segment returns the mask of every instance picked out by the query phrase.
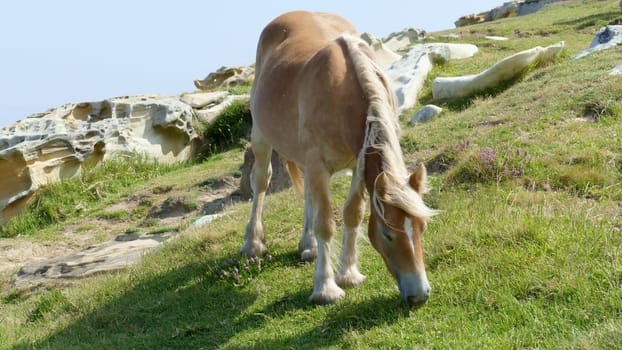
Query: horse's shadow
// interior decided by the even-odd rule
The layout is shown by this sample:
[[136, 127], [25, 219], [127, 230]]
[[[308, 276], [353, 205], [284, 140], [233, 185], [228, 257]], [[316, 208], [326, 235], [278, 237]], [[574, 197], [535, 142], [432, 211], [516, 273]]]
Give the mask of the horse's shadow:
[[[379, 326], [395, 323], [400, 317], [409, 315], [410, 310], [391, 296], [378, 296], [358, 302], [349, 302], [345, 300], [333, 306], [316, 306], [309, 303], [308, 298], [310, 290], [303, 290], [295, 294], [284, 297], [269, 305], [261, 311], [240, 320], [241, 324], [264, 322], [268, 319], [274, 319], [293, 312], [320, 307], [329, 307], [326, 317], [312, 328], [301, 333], [286, 336], [274, 335], [269, 341], [264, 340], [256, 342], [251, 348], [266, 349], [282, 349], [303, 347], [307, 344], [316, 344], [320, 342], [322, 346], [340, 345], [351, 331], [364, 332]], [[245, 349], [250, 347], [244, 345]]]
[[[237, 288], [225, 283], [217, 282], [213, 275], [213, 267], [234, 256], [213, 259], [203, 262], [192, 262], [143, 279], [98, 308], [91, 311], [37, 343], [19, 343], [14, 349], [47, 348], [61, 348], [65, 347], [102, 349], [107, 348], [214, 348], [221, 347], [234, 337], [239, 330], [264, 327], [268, 319], [277, 319], [298, 311], [306, 312], [318, 307], [309, 303], [308, 299], [311, 289], [303, 288], [297, 293], [286, 295], [268, 305], [260, 311], [251, 313], [245, 311], [256, 302], [258, 294], [248, 288]], [[399, 304], [394, 296], [376, 296], [360, 301], [350, 301], [346, 299], [333, 306], [328, 306], [327, 316], [307, 331], [283, 337], [276, 335], [268, 341], [257, 341], [250, 347], [275, 349], [295, 348], [307, 343], [317, 343], [318, 339], [326, 345], [340, 344], [347, 333], [353, 330], [366, 331], [380, 325], [393, 323], [409, 311]], [[274, 256], [273, 264], [290, 266], [298, 263], [298, 254], [293, 252]]]

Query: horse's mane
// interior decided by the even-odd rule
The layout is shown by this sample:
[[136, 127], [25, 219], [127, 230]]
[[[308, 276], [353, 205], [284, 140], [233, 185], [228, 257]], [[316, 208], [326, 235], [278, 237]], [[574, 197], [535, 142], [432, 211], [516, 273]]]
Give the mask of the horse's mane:
[[[360, 86], [368, 98], [369, 104], [366, 119], [365, 138], [357, 159], [357, 178], [364, 181], [365, 157], [370, 152], [378, 152], [381, 158], [383, 171], [395, 185], [388, 189], [388, 195], [390, 204], [397, 206], [413, 216], [428, 218], [437, 212], [427, 207], [420, 196], [408, 183], [409, 174], [404, 163], [403, 156], [400, 145], [401, 128], [397, 116], [397, 108], [395, 96], [389, 82], [382, 69], [376, 62], [366, 54], [372, 52], [366, 43], [361, 39], [348, 35], [342, 36], [347, 46], [350, 56], [353, 62]], [[379, 215], [383, 216], [382, 204], [372, 195], [372, 199], [372, 202]]]

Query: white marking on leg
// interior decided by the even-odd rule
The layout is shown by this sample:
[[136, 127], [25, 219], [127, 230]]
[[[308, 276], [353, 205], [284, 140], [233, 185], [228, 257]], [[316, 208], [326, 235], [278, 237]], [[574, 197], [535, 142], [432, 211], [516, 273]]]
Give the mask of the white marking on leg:
[[313, 293], [310, 298], [311, 301], [318, 304], [332, 304], [345, 295], [345, 292], [335, 283], [332, 265], [330, 259], [330, 243], [318, 238], [317, 240], [318, 246], [318, 254], [316, 264], [314, 279], [314, 286]]
[[414, 232], [412, 222], [410, 218], [405, 218], [404, 223], [404, 231], [405, 231], [407, 235], [412, 248], [414, 251], [414, 241], [413, 243]]

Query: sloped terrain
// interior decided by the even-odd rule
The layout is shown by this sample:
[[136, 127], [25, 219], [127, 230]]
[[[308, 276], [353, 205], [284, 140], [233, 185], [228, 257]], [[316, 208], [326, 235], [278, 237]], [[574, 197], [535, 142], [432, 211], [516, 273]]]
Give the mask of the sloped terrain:
[[[225, 203], [224, 216], [199, 230], [184, 230], [187, 224], [173, 224], [186, 233], [131, 267], [113, 274], [97, 275], [65, 285], [16, 290], [5, 276], [0, 301], [0, 347], [13, 348], [318, 348], [622, 348], [622, 78], [608, 73], [622, 62], [622, 50], [618, 47], [573, 61], [572, 56], [585, 49], [602, 26], [622, 21], [617, 1], [574, 1], [552, 4], [533, 14], [433, 34], [425, 40], [474, 43], [481, 49], [474, 58], [436, 65], [415, 108], [404, 112], [402, 146], [410, 167], [423, 160], [431, 171], [431, 192], [425, 201], [442, 212], [430, 222], [424, 238], [427, 272], [433, 291], [427, 306], [415, 311], [403, 307], [394, 283], [380, 258], [364, 238], [360, 243], [361, 272], [368, 277], [361, 287], [349, 290], [345, 299], [330, 307], [315, 307], [306, 301], [312, 290], [313, 265], [300, 263], [296, 249], [302, 225], [302, 200], [292, 189], [270, 195], [266, 201], [265, 226], [270, 254], [260, 262], [240, 260], [236, 252], [241, 246], [250, 203]], [[112, 197], [99, 210], [85, 211], [81, 217], [20, 240], [43, 242], [63, 241], [62, 232], [88, 232], [93, 237], [124, 233], [130, 228], [142, 229], [146, 219], [156, 236], [166, 215], [157, 216], [159, 205], [170, 198], [186, 197], [187, 220], [191, 221], [210, 200], [202, 198], [202, 190], [225, 178], [237, 178], [243, 155], [239, 148], [213, 156], [203, 163], [185, 166], [132, 185], [130, 190]], [[492, 91], [453, 101], [433, 102], [430, 85], [434, 77], [479, 73], [504, 57], [535, 46], [544, 46], [565, 40], [565, 52], [553, 62], [531, 68], [525, 75]], [[405, 125], [417, 107], [434, 102], [446, 110], [426, 124]], [[340, 207], [347, 193], [348, 177], [337, 177], [332, 184], [335, 213], [340, 228]], [[236, 267], [250, 267], [239, 282], [228, 277]], [[120, 227], [113, 233], [104, 233], [113, 220]], [[484, 36], [505, 36], [508, 41], [490, 41]]]

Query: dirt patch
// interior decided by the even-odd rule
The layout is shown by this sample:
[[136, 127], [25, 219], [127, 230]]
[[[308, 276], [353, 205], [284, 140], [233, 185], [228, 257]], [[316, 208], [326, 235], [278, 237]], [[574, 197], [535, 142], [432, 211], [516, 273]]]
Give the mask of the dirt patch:
[[[8, 283], [16, 287], [17, 272], [30, 268], [43, 278], [36, 281], [40, 285], [67, 283], [76, 278], [76, 269], [70, 275], [71, 279], [56, 276], [46, 279], [45, 273], [39, 273], [38, 264], [45, 266], [65, 266], [59, 263], [71, 258], [78, 263], [94, 252], [105, 255], [106, 259], [95, 259], [90, 265], [89, 271], [104, 271], [112, 266], [111, 270], [121, 268], [123, 264], [135, 262], [139, 260], [122, 258], [114, 260], [109, 253], [129, 249], [121, 246], [130, 244], [134, 250], [130, 253], [138, 256], [142, 250], [138, 243], [146, 244], [155, 247], [162, 241], [173, 237], [178, 227], [182, 227], [183, 222], [202, 215], [222, 212], [226, 206], [242, 200], [239, 190], [239, 179], [234, 177], [224, 177], [207, 181], [197, 186], [181, 189], [170, 186], [162, 186], [145, 189], [116, 203], [110, 205], [103, 210], [104, 214], [82, 219], [78, 222], [66, 225], [58, 236], [58, 240], [42, 242], [22, 237], [0, 239], [0, 286]], [[167, 231], [153, 233], [159, 229], [175, 227], [174, 233]], [[141, 239], [120, 239], [139, 235]], [[102, 268], [96, 265], [101, 260]]]

